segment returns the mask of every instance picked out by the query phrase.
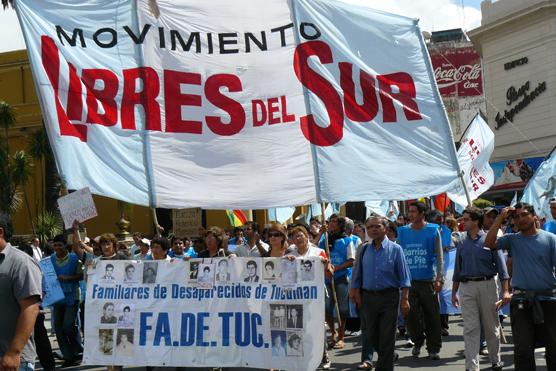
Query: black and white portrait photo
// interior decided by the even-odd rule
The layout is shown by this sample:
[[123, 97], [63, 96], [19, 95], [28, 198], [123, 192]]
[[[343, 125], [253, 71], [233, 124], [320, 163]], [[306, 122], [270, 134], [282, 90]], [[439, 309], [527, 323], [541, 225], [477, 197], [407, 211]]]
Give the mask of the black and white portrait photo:
[[306, 259], [300, 261], [300, 275], [301, 281], [313, 281], [314, 279], [313, 261], [311, 260]]
[[123, 356], [133, 356], [133, 345], [134, 329], [118, 329], [116, 338], [117, 340], [115, 349], [116, 355]]
[[303, 306], [301, 305], [287, 305], [287, 316], [286, 327], [288, 328], [295, 329], [299, 329], [303, 328]]
[[297, 332], [293, 332], [287, 331], [287, 339], [286, 350], [287, 356], [303, 356], [303, 343], [302, 332], [298, 331]]
[[201, 260], [197, 259], [193, 259], [189, 261], [189, 281], [192, 282], [197, 282], [199, 265], [201, 262]]
[[100, 323], [103, 324], [115, 324], [117, 323], [117, 319], [115, 311], [115, 304], [112, 302], [105, 302], [102, 308], [102, 315], [100, 318]]
[[286, 323], [286, 305], [278, 304], [270, 304], [270, 329], [285, 329]]
[[134, 326], [134, 317], [135, 313], [134, 306], [133, 304], [122, 304], [119, 306], [118, 315], [117, 327], [128, 328], [133, 328]]
[[260, 280], [259, 272], [258, 271], [259, 268], [256, 260], [248, 260], [245, 265], [244, 282], [249, 283], [258, 283]]
[[155, 262], [144, 262], [143, 271], [143, 283], [146, 284], [151, 284], [156, 283], [157, 272], [158, 268], [158, 264]]
[[197, 278], [197, 282], [198, 286], [208, 288], [212, 287], [214, 283], [215, 275], [215, 269], [213, 264], [199, 264], [198, 270], [199, 272]]
[[231, 276], [229, 268], [229, 263], [227, 258], [223, 258], [223, 259], [218, 260], [216, 264], [217, 269], [215, 277], [215, 281], [218, 283], [226, 283], [230, 281], [231, 280]]
[[99, 350], [101, 354], [106, 355], [112, 355], [113, 349], [113, 334], [114, 330], [112, 329], [99, 329]]

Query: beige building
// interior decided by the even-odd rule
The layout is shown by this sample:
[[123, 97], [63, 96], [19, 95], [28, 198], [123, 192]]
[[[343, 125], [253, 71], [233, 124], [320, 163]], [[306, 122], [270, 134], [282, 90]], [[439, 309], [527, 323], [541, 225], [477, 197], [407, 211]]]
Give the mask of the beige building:
[[468, 33], [482, 59], [485, 95], [487, 102], [487, 114], [488, 122], [496, 136], [496, 146], [491, 162], [546, 156], [556, 144], [556, 0], [502, 0], [496, 1], [486, 0], [481, 3], [482, 17], [481, 26]]

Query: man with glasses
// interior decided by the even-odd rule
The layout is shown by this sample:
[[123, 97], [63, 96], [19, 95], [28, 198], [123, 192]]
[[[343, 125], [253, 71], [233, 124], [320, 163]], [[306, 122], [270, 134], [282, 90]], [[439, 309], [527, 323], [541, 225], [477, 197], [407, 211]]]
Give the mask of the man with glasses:
[[[519, 203], [512, 207], [504, 208], [490, 229], [485, 239], [485, 246], [491, 249], [500, 249], [507, 250], [509, 255], [512, 259], [512, 274], [511, 283], [514, 291], [510, 304], [510, 310], [514, 347], [514, 361], [516, 370], [536, 370], [534, 346], [537, 339], [543, 339], [546, 350], [545, 356], [548, 370], [556, 370], [556, 235], [537, 228], [537, 217], [532, 205], [524, 203]], [[509, 216], [513, 217], [514, 222], [519, 232], [507, 234], [497, 239], [496, 235], [499, 228]]]
[[[363, 348], [370, 345], [378, 352], [378, 358], [376, 366], [376, 370], [393, 370], [395, 355], [395, 339], [398, 310], [398, 304], [402, 314], [406, 315], [410, 311], [409, 297], [410, 277], [409, 269], [401, 246], [389, 240], [386, 235], [387, 220], [379, 217], [371, 217], [365, 222], [367, 233], [371, 241], [362, 245], [356, 262], [350, 296], [360, 309], [361, 323], [363, 342]], [[358, 368], [363, 370], [372, 368], [370, 361], [364, 358]], [[400, 301], [400, 288], [402, 293]]]
[[260, 257], [265, 255], [269, 250], [269, 245], [262, 241], [258, 232], [259, 225], [254, 221], [250, 221], [245, 225], [244, 232], [247, 238], [247, 245], [243, 244], [236, 247], [235, 254], [239, 257]]
[[[467, 233], [465, 239], [458, 243], [453, 277], [452, 298], [452, 303], [456, 308], [461, 305], [463, 318], [466, 366], [466, 370], [479, 371], [479, 358], [481, 331], [482, 326], [488, 347], [488, 353], [492, 366], [492, 370], [502, 370], [502, 365], [500, 361], [500, 334], [501, 328], [498, 316], [497, 308], [494, 304], [498, 301], [498, 289], [495, 277], [497, 273], [503, 285], [503, 299], [498, 308], [510, 302], [510, 298], [508, 281], [509, 279], [503, 254], [501, 250], [493, 251], [483, 248], [486, 234], [482, 229], [484, 213], [476, 207], [469, 207], [464, 211], [462, 219]], [[457, 294], [459, 288], [459, 299]]]

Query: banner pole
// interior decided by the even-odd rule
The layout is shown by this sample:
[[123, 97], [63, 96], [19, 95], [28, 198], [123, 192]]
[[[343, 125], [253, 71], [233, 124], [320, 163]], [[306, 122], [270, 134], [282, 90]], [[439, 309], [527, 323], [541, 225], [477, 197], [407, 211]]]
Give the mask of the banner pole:
[[[331, 284], [332, 297], [334, 301], [336, 313], [339, 325], [341, 326], [341, 318], [339, 308], [339, 304], [337, 298], [333, 274], [332, 273]], [[328, 257], [330, 262], [330, 249], [328, 243], [328, 233], [327, 229], [324, 233], [324, 239], [325, 251]], [[322, 222], [326, 224], [325, 213], [325, 203], [321, 201], [321, 212]], [[332, 331], [335, 329], [329, 329]]]
[[157, 237], [161, 237], [160, 228], [159, 230], [159, 225], [156, 213], [156, 208], [152, 207], [151, 207], [153, 219], [153, 221], [155, 225], [156, 235]]
[[466, 198], [468, 202], [468, 206], [472, 206], [472, 202], [467, 188], [466, 185], [465, 181], [463, 177], [463, 171], [460, 170], [459, 177], [461, 181], [465, 194]]

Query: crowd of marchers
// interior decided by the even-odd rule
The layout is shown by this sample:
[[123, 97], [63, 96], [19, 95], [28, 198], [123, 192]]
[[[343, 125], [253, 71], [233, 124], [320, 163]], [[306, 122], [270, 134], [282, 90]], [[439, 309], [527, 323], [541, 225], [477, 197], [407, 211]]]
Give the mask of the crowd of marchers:
[[[395, 348], [396, 336], [406, 337], [417, 369], [423, 346], [432, 361], [442, 358], [442, 338], [449, 330], [447, 313], [441, 313], [440, 294], [445, 284], [444, 255], [455, 248], [451, 304], [460, 309], [463, 320], [465, 370], [480, 370], [479, 354], [488, 354], [492, 370], [503, 370], [500, 354], [501, 324], [505, 317], [500, 309], [509, 306], [514, 352], [513, 367], [517, 370], [536, 370], [534, 348], [544, 346], [548, 370], [556, 370], [556, 224], [556, 198], [549, 200], [552, 219], [541, 220], [531, 205], [521, 203], [500, 209], [469, 207], [456, 216], [449, 212], [429, 211], [426, 203], [414, 202], [408, 206], [408, 215], [390, 219], [373, 215], [361, 223], [333, 213], [323, 224], [317, 219], [284, 225], [274, 221], [262, 228], [253, 220], [230, 231], [218, 227], [200, 228], [194, 238], [166, 234], [161, 227], [152, 239], [134, 232], [132, 245], [121, 242], [110, 232], [94, 238], [81, 238], [77, 221], [66, 234], [57, 236], [42, 246], [37, 237], [26, 243], [11, 243], [12, 227], [9, 217], [0, 214], [0, 370], [34, 370], [36, 357], [45, 371], [55, 370], [55, 356], [63, 360], [61, 367], [77, 366], [82, 361], [85, 299], [82, 290], [87, 268], [99, 260], [162, 260], [222, 257], [279, 258], [289, 259], [319, 257], [324, 267], [323, 283], [326, 287], [324, 334], [325, 340], [321, 368], [331, 368], [331, 349], [343, 349], [346, 328], [361, 335], [361, 362], [353, 367], [362, 370], [393, 370], [398, 358]], [[38, 261], [50, 258], [65, 298], [47, 309], [41, 306], [42, 276]], [[53, 351], [45, 324], [45, 312], [50, 312], [59, 352]], [[114, 318], [114, 305], [103, 308], [103, 317]], [[110, 264], [106, 264], [106, 274], [110, 275]], [[123, 369], [120, 365], [109, 369]]]

